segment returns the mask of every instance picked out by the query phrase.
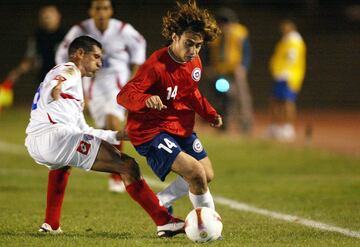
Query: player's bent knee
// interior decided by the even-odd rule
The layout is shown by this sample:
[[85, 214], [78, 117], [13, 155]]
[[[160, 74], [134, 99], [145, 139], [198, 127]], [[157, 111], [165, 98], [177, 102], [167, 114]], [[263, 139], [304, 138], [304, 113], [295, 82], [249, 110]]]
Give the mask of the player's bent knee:
[[202, 166], [194, 166], [191, 173], [188, 177], [188, 179], [192, 184], [197, 186], [198, 187], [202, 187], [205, 185], [206, 181], [206, 175], [205, 171]]
[[128, 179], [135, 180], [140, 180], [141, 177], [140, 168], [138, 164], [135, 160], [135, 159], [127, 155], [122, 153], [121, 156], [122, 165], [123, 165], [125, 169], [121, 169], [125, 171], [120, 173], [122, 174], [121, 175], [128, 177]]

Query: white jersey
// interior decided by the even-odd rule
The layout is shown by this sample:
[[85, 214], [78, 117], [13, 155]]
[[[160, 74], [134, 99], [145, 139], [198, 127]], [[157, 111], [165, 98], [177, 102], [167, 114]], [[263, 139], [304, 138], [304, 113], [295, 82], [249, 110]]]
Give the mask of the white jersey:
[[[32, 107], [29, 126], [27, 126], [26, 133], [29, 135], [40, 135], [65, 125], [66, 126], [82, 132], [88, 134], [92, 135], [109, 142], [113, 144], [118, 144], [115, 131], [94, 129], [88, 126], [85, 120], [83, 113], [84, 100], [82, 84], [81, 83], [81, 73], [74, 63], [68, 62], [69, 63], [59, 64], [49, 71], [44, 80], [40, 85], [35, 95]], [[61, 85], [61, 91], [60, 98], [56, 101], [52, 96], [52, 91], [59, 81], [64, 81]]]
[[96, 76], [91, 85], [85, 85], [86, 89], [86, 94], [90, 93], [89, 98], [108, 94], [114, 91], [119, 91], [126, 83], [130, 78], [131, 73], [130, 68], [130, 64], [141, 64], [145, 61], [146, 53], [146, 41], [130, 24], [114, 19], [110, 19], [109, 26], [105, 32], [101, 33], [96, 27], [93, 19], [88, 19], [72, 27], [65, 37], [56, 54], [56, 63], [58, 64], [69, 60], [67, 54], [69, 44], [77, 37], [84, 35], [90, 36], [100, 42], [103, 47], [103, 67], [97, 72]]

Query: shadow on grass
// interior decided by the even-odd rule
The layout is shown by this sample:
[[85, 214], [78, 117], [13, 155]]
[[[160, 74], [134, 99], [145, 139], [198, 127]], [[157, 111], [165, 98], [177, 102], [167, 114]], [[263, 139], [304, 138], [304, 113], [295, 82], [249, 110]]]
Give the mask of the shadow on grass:
[[63, 234], [55, 235], [43, 233], [25, 232], [9, 232], [11, 231], [0, 232], [0, 239], [23, 238], [28, 238], [28, 237], [36, 239], [49, 239], [53, 238], [60, 239], [84, 239], [117, 240], [138, 240], [143, 239], [141, 240], [146, 241], [149, 243], [158, 243], [159, 240], [164, 243], [173, 244], [178, 244], [183, 243], [184, 240], [182, 235], [177, 236], [172, 238], [159, 238], [155, 235], [141, 234], [136, 234], [128, 232], [95, 232], [91, 230], [87, 230], [84, 232], [65, 233]]
[[60, 238], [91, 238], [112, 239], [130, 239], [134, 238], [131, 233], [127, 232], [99, 232], [87, 231], [89, 232], [77, 233], [67, 233], [56, 235], [48, 234], [44, 233], [14, 232], [0, 232], [0, 237], [24, 237], [43, 238], [55, 238], [53, 237]]

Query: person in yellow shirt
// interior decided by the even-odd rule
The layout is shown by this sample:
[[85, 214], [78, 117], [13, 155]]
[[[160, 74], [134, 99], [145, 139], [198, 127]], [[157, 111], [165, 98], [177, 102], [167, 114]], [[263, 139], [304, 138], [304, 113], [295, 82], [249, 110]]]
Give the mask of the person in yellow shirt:
[[296, 134], [294, 124], [296, 117], [296, 99], [302, 85], [305, 76], [306, 60], [306, 46], [303, 39], [297, 30], [297, 28], [294, 22], [290, 20], [283, 20], [280, 24], [280, 30], [282, 37], [276, 46], [273, 54], [270, 60], [270, 70], [273, 80], [272, 97], [270, 107], [272, 122], [271, 126], [269, 128], [270, 137], [280, 140], [290, 141], [295, 139]]
[[209, 44], [208, 55], [209, 70], [212, 71], [212, 79], [216, 82], [215, 87], [217, 91], [219, 104], [221, 104], [219, 111], [223, 116], [227, 127], [230, 122], [235, 123], [236, 128], [240, 129], [242, 133], [248, 134], [251, 132], [253, 123], [253, 114], [252, 99], [248, 85], [247, 74], [250, 64], [250, 58], [251, 56], [248, 29], [243, 25], [239, 23], [237, 15], [232, 9], [226, 8], [220, 8], [215, 15], [217, 21], [222, 32], [221, 36]]

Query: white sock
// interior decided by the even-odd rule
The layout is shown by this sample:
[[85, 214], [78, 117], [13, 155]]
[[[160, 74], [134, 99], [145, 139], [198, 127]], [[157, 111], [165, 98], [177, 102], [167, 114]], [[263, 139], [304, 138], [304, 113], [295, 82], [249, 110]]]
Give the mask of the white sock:
[[176, 180], [174, 181], [167, 187], [162, 191], [157, 194], [157, 196], [160, 201], [165, 207], [169, 207], [175, 201], [183, 196], [188, 194], [189, 190], [189, 186], [187, 182], [180, 176], [177, 176]]
[[212, 195], [211, 194], [209, 188], [208, 191], [201, 195], [196, 195], [192, 193], [189, 190], [189, 196], [190, 200], [193, 205], [194, 208], [203, 207], [207, 207], [211, 208], [215, 210], [215, 207]]

